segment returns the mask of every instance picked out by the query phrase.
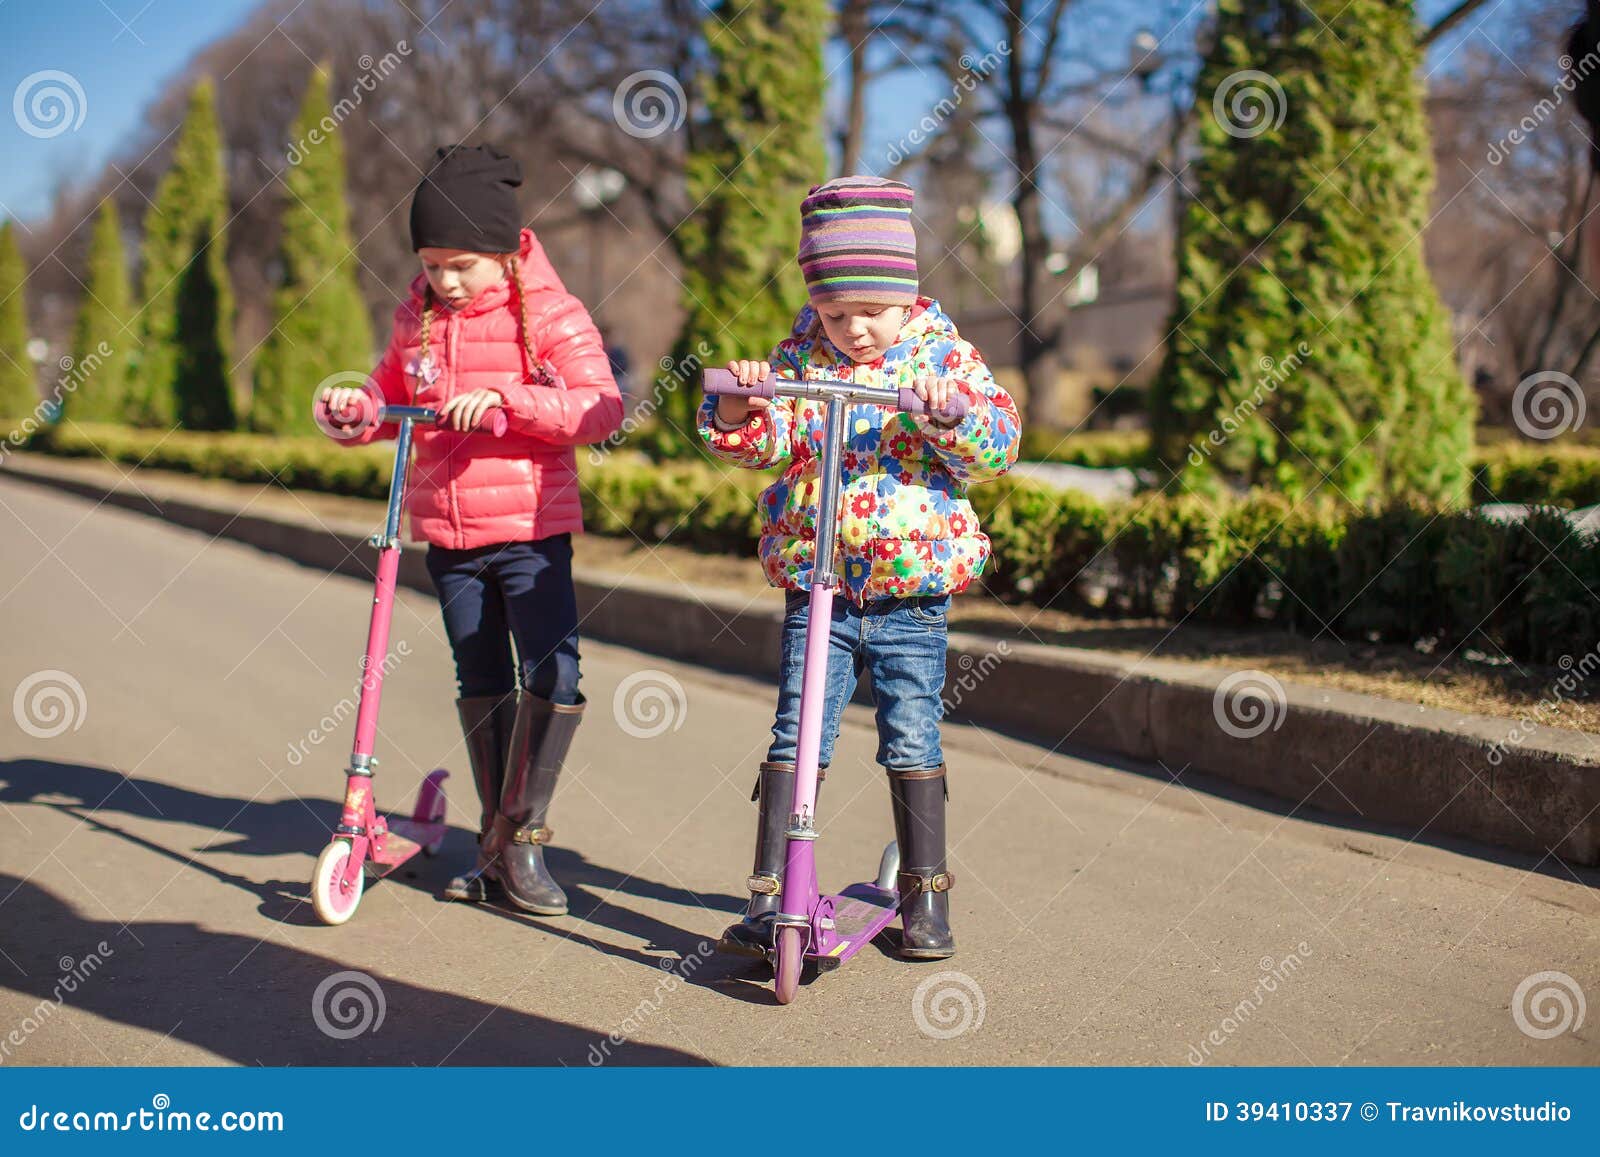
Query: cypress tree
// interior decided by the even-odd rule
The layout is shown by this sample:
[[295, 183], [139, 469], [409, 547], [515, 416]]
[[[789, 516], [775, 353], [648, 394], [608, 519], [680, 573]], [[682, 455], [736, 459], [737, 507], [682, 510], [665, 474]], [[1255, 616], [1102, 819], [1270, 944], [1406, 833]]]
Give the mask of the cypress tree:
[[[318, 383], [334, 372], [366, 372], [372, 359], [372, 330], [356, 277], [356, 257], [349, 231], [345, 160], [341, 137], [336, 129], [308, 147], [302, 159], [287, 170], [284, 178], [289, 194], [283, 217], [281, 251], [284, 279], [275, 296], [272, 328], [256, 362], [250, 416], [251, 427], [268, 433], [316, 433], [310, 414], [312, 394]], [[313, 73], [291, 138], [303, 141], [332, 112], [327, 71], [321, 67]]]
[[148, 425], [179, 425], [196, 429], [231, 429], [235, 421], [229, 374], [233, 304], [225, 258], [225, 226], [229, 212], [213, 83], [204, 79], [194, 88], [171, 166], [159, 184], [145, 223], [143, 271], [143, 342], [138, 361], [135, 420]]
[[826, 0], [730, 0], [704, 24], [712, 65], [704, 91], [709, 120], [701, 142], [687, 159], [687, 191], [696, 211], [682, 228], [684, 303], [689, 313], [673, 359], [683, 377], [662, 408], [674, 430], [664, 433], [692, 437], [693, 416], [700, 400], [695, 365], [717, 366], [734, 357], [761, 358], [788, 333], [795, 314], [807, 298], [796, 260], [799, 237], [799, 205], [809, 188], [824, 178], [826, 163], [822, 132], [824, 84], [823, 43], [833, 18]]
[[1164, 461], [1193, 483], [1204, 477], [1278, 486], [1292, 495], [1309, 493], [1327, 480], [1354, 501], [1398, 495], [1457, 501], [1467, 493], [1475, 404], [1454, 360], [1449, 322], [1423, 260], [1421, 238], [1434, 182], [1412, 5], [1379, 0], [1220, 0], [1217, 29], [1197, 90], [1200, 136], [1194, 195], [1182, 220], [1174, 333], [1151, 397], [1155, 444]]
[[74, 330], [72, 347], [76, 388], [61, 395], [62, 411], [78, 421], [119, 422], [127, 420], [126, 367], [134, 337], [129, 328], [130, 289], [118, 210], [109, 196], [102, 203], [91, 234], [85, 291]]
[[6, 419], [5, 432], [17, 429], [16, 421], [33, 415], [39, 404], [35, 370], [27, 350], [29, 333], [25, 293], [26, 270], [17, 242], [14, 222], [8, 220], [0, 230], [0, 419]]

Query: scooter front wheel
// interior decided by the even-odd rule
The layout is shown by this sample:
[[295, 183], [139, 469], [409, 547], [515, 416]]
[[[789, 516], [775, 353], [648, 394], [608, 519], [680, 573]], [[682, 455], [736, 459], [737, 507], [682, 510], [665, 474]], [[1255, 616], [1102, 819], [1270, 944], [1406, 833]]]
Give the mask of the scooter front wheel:
[[775, 993], [778, 1003], [786, 1005], [792, 1002], [797, 990], [802, 970], [804, 945], [801, 928], [793, 926], [783, 926], [778, 929], [775, 944], [776, 961], [775, 968]]
[[341, 925], [351, 918], [359, 905], [364, 886], [364, 872], [358, 871], [355, 875], [353, 884], [346, 888], [342, 886], [342, 877], [352, 850], [349, 842], [335, 839], [319, 855], [313, 875], [311, 898], [314, 911], [323, 923], [334, 926]]

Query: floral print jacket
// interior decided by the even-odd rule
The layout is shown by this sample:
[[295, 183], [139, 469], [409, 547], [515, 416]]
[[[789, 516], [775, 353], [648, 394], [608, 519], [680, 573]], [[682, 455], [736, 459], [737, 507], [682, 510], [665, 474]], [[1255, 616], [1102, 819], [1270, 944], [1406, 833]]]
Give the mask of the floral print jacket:
[[[875, 404], [855, 404], [846, 411], [841, 514], [834, 570], [841, 575], [846, 596], [858, 605], [884, 597], [935, 596], [962, 592], [981, 574], [991, 548], [965, 495], [966, 486], [1002, 476], [1017, 459], [1021, 424], [1015, 403], [935, 301], [921, 298], [892, 346], [879, 361], [858, 364], [836, 349], [821, 330], [809, 305], [800, 312], [791, 335], [769, 355], [774, 373], [789, 378], [848, 380], [892, 389], [910, 385], [923, 373], [952, 377], [970, 402], [967, 416], [952, 429]], [[761, 469], [788, 463], [781, 477], [759, 496], [763, 527], [759, 551], [769, 583], [791, 589], [808, 590], [812, 576], [825, 405], [808, 399], [778, 398], [733, 430], [722, 430], [714, 420], [715, 398], [707, 398], [698, 413], [698, 429], [714, 454], [743, 467]]]

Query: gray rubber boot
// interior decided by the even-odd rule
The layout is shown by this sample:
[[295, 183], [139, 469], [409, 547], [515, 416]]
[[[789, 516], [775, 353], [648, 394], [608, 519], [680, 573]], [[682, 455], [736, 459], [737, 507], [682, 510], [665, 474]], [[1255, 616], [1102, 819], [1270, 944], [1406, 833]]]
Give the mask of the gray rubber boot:
[[[793, 803], [795, 768], [793, 764], [763, 762], [752, 798], [759, 801], [757, 833], [753, 871], [747, 882], [751, 896], [744, 919], [726, 928], [717, 946], [720, 952], [765, 958], [774, 941], [773, 918], [781, 906], [782, 877], [787, 847], [786, 831]], [[826, 769], [818, 769], [818, 795], [826, 775]]]
[[901, 857], [901, 869], [897, 878], [903, 932], [901, 955], [908, 959], [944, 959], [955, 955], [955, 942], [949, 926], [948, 892], [955, 882], [947, 867], [945, 765], [932, 769], [888, 769], [895, 829]]
[[577, 704], [562, 705], [524, 691], [520, 697], [508, 752], [504, 787], [491, 834], [491, 851], [497, 854], [496, 876], [507, 897], [516, 907], [540, 915], [565, 915], [568, 897], [548, 872], [542, 849], [554, 833], [547, 825], [548, 811], [562, 767], [587, 704], [581, 695]]
[[490, 899], [497, 889], [493, 861], [488, 849], [490, 833], [503, 789], [506, 756], [516, 711], [516, 692], [503, 695], [459, 698], [456, 703], [481, 810], [476, 861], [472, 869], [451, 879], [442, 893], [446, 899], [479, 902]]

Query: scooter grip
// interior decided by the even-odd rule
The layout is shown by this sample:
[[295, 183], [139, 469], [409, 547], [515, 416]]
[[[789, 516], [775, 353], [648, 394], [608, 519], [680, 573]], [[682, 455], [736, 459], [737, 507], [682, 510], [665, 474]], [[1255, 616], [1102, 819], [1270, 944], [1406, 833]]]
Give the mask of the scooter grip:
[[725, 395], [771, 399], [775, 397], [776, 381], [772, 375], [764, 381], [747, 386], [741, 385], [736, 375], [726, 369], [716, 368], [703, 370], [702, 380], [703, 392], [710, 396], [720, 396]]
[[[951, 423], [958, 422], [965, 418], [969, 410], [969, 400], [964, 394], [957, 392], [951, 396], [944, 410], [930, 412], [932, 416]], [[899, 391], [899, 409], [903, 412], [915, 415], [931, 415], [926, 403], [918, 394], [913, 387], [902, 387]]]
[[[494, 437], [502, 437], [508, 428], [508, 419], [502, 407], [496, 407], [488, 410], [480, 417], [472, 432], [486, 433]], [[435, 425], [442, 429], [449, 429], [447, 419], [441, 414], [435, 421]]]
[[327, 431], [345, 431], [360, 432], [376, 422], [379, 416], [379, 406], [371, 394], [363, 391], [350, 409], [341, 411], [336, 415], [329, 403], [321, 398], [315, 399], [313, 416], [318, 426]]

